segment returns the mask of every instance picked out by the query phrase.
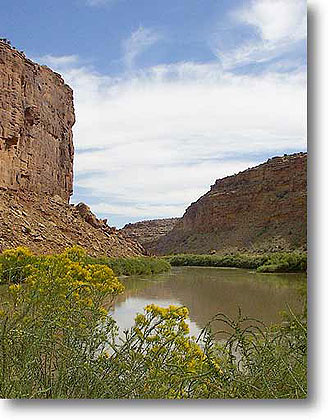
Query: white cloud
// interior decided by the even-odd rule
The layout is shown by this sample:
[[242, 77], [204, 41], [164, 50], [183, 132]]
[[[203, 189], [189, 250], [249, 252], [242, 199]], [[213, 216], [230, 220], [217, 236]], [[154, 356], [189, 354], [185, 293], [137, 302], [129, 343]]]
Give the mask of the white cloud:
[[223, 73], [219, 64], [180, 63], [156, 66], [143, 71], [131, 72], [120, 79], [98, 74], [87, 67], [76, 64], [73, 68], [69, 60], [59, 57], [58, 62], [64, 78], [74, 89], [77, 122], [74, 128], [74, 138], [77, 153], [75, 159], [76, 187], [86, 188], [91, 194], [92, 210], [107, 215], [111, 223], [111, 215], [141, 219], [180, 216], [188, 205], [200, 197], [216, 179], [242, 170], [261, 162], [255, 155], [269, 156], [275, 153], [284, 153], [292, 149], [301, 150], [306, 148], [306, 88], [305, 71], [287, 74], [268, 73], [261, 76], [240, 76]]
[[[187, 206], [201, 196], [215, 180], [261, 163], [268, 156], [306, 148], [306, 72], [304, 67], [297, 65], [294, 56], [275, 61], [264, 74], [239, 76], [225, 71], [250, 62], [267, 62], [296, 47], [306, 35], [306, 2], [302, 0], [254, 0], [233, 14], [236, 23], [248, 25], [256, 30], [256, 37], [233, 50], [218, 54], [222, 62], [203, 63], [187, 62], [158, 65], [137, 71], [138, 57], [162, 38], [156, 30], [141, 26], [122, 43], [126, 72], [118, 78], [99, 74], [75, 55], [58, 57], [48, 55], [38, 59], [61, 73], [74, 90], [77, 123], [74, 127], [76, 188], [89, 193], [92, 210], [109, 218], [116, 217], [118, 221], [127, 218], [144, 219], [181, 216]], [[112, 2], [104, 0], [88, 0], [89, 4], [94, 6]], [[74, 196], [75, 201], [80, 200], [80, 196]]]
[[251, 5], [246, 6], [242, 9], [235, 12], [235, 16], [240, 22], [255, 26], [259, 32], [263, 40], [272, 42], [287, 41], [294, 41], [302, 39], [306, 37], [307, 31], [306, 25], [307, 21], [306, 16], [307, 8], [307, 4], [306, 0], [254, 0]]
[[151, 218], [156, 214], [160, 215], [161, 218], [163, 213], [165, 217], [177, 217], [180, 213], [182, 209], [178, 206], [162, 205], [163, 206], [149, 205], [142, 205], [140, 204], [132, 206], [133, 205], [115, 205], [108, 203], [101, 203], [92, 206], [93, 208], [93, 212], [105, 214], [116, 215], [132, 218], [136, 217], [141, 220]]
[[[181, 159], [173, 145], [179, 143], [186, 157], [199, 156], [200, 158], [211, 155], [216, 151], [223, 153], [240, 150], [243, 137], [248, 140], [248, 151], [262, 149], [268, 145], [274, 148], [274, 137], [279, 148], [289, 147], [292, 142], [303, 141], [305, 136], [303, 118], [305, 111], [305, 80], [304, 73], [286, 74], [267, 74], [263, 76], [235, 76], [222, 73], [219, 66], [197, 65], [195, 70], [193, 63], [152, 68], [147, 72], [140, 72], [131, 78], [120, 80], [98, 75], [82, 68], [66, 71], [65, 77], [75, 90], [76, 105], [79, 122], [75, 129], [79, 148], [85, 148], [111, 146], [114, 154], [120, 148], [127, 148], [125, 158], [130, 159], [129, 152], [133, 144], [148, 145], [148, 155], [134, 154], [134, 159], [155, 159], [158, 164], [165, 158], [157, 153], [160, 144], [164, 146], [164, 155], [173, 162]], [[199, 144], [198, 155], [194, 148]]]
[[101, 6], [107, 4], [111, 4], [122, 0], [85, 0], [85, 3], [90, 6]]
[[[251, 166], [257, 162], [248, 156], [252, 153], [272, 154], [274, 150], [304, 149], [306, 145], [306, 95], [304, 74], [284, 75], [269, 74], [259, 78], [251, 76], [243, 77], [224, 75], [218, 66], [186, 64], [156, 67], [127, 80], [117, 80], [91, 73], [86, 69], [70, 70], [64, 75], [75, 90], [77, 121], [74, 131], [77, 150], [86, 150], [76, 155], [76, 185], [90, 189], [95, 197], [101, 198], [102, 205], [91, 207], [96, 211], [109, 211], [118, 214], [145, 217], [160, 217], [181, 215], [188, 204], [198, 198], [216, 179]], [[234, 160], [225, 161], [228, 156], [237, 156]], [[110, 200], [121, 202], [114, 207]]]
[[151, 46], [160, 40], [160, 35], [155, 31], [149, 28], [145, 28], [140, 25], [138, 29], [133, 32], [132, 33], [129, 38], [125, 40], [123, 44], [124, 54], [124, 61], [128, 69], [133, 68], [135, 63], [136, 58]]
[[231, 69], [244, 64], [253, 63], [260, 63], [269, 61], [293, 50], [299, 41], [306, 39], [307, 33], [307, 7], [306, 0], [254, 0], [243, 7], [232, 12], [233, 19], [240, 24], [246, 24], [254, 27], [258, 36], [256, 39], [248, 41], [240, 45], [235, 49], [225, 52], [216, 47], [216, 55], [220, 58], [225, 69]]
[[54, 56], [50, 54], [49, 54], [42, 57], [41, 58], [42, 61], [46, 63], [50, 66], [56, 68], [67, 68], [74, 65], [78, 64], [78, 56], [76, 55], [62, 56]]
[[[121, 156], [121, 161], [111, 166], [116, 159], [111, 159], [111, 150], [103, 156], [103, 160], [99, 158], [101, 154], [87, 154], [83, 160], [79, 159], [80, 168], [76, 168], [78, 172], [90, 173], [87, 178], [76, 181], [78, 186], [91, 189], [93, 198], [102, 197], [99, 204], [91, 204], [92, 210], [96, 212], [109, 213], [111, 218], [111, 214], [134, 217], [144, 219], [181, 216], [188, 205], [197, 199], [208, 190], [209, 186], [214, 183], [215, 179], [253, 166], [255, 162], [247, 159], [240, 161], [194, 163], [190, 165], [183, 163], [174, 166], [169, 162], [159, 165], [152, 165], [137, 163], [133, 164], [125, 161], [125, 157]], [[97, 168], [103, 170], [105, 164], [109, 167], [102, 173], [94, 173]], [[131, 151], [132, 155], [136, 152], [137, 146]], [[90, 172], [88, 168], [93, 168]]]

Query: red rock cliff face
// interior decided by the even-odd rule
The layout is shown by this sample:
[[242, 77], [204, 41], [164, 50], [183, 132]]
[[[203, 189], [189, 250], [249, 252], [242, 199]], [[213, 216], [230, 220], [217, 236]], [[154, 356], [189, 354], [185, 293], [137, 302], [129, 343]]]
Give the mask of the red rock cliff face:
[[72, 127], [75, 121], [73, 103], [73, 96], [71, 88], [65, 84], [61, 76], [44, 66], [38, 65], [4, 42], [0, 41], [0, 188], [5, 189], [45, 193], [61, 196], [67, 203], [72, 192], [73, 176], [73, 154]]
[[220, 252], [233, 248], [243, 250], [271, 250], [282, 249], [286, 250], [306, 247], [307, 209], [307, 153], [300, 153], [271, 159], [265, 163], [232, 176], [217, 180], [209, 192], [188, 207], [183, 217], [169, 234], [159, 240], [153, 251], [159, 254], [180, 253], [207, 253], [213, 250]]

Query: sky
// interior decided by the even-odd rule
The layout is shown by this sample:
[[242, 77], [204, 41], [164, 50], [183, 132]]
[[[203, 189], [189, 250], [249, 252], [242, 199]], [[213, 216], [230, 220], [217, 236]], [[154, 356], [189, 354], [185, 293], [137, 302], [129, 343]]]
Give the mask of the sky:
[[99, 217], [108, 219], [109, 225], [120, 227], [129, 222], [159, 218], [182, 216], [188, 205], [207, 192], [215, 180], [259, 164], [273, 156], [307, 150], [306, 0], [4, 0], [0, 0], [0, 36], [9, 39], [16, 48], [25, 52], [28, 57], [57, 71], [74, 90], [76, 121], [74, 128], [75, 158], [73, 203], [86, 202]]

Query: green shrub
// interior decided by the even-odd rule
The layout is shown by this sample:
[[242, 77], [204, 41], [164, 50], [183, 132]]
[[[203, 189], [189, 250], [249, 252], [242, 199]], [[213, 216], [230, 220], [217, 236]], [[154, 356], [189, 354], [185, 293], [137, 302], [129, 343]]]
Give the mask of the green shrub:
[[217, 388], [215, 395], [226, 398], [258, 399], [299, 398], [307, 398], [307, 323], [306, 312], [298, 317], [290, 311], [283, 313], [283, 320], [281, 324], [267, 327], [261, 322], [244, 316], [239, 312], [238, 318], [234, 320], [221, 313], [212, 320], [221, 322], [231, 329], [226, 333], [225, 346], [229, 359], [224, 370], [229, 380], [222, 392]]
[[163, 259], [154, 257], [147, 257], [143, 256], [139, 257], [94, 257], [88, 256], [85, 250], [78, 246], [74, 246], [65, 250], [64, 254], [73, 261], [78, 261], [82, 264], [98, 264], [105, 265], [112, 269], [116, 275], [123, 275], [127, 276], [134, 275], [147, 275], [158, 274], [169, 270], [171, 266], [168, 262]]
[[103, 265], [82, 266], [63, 255], [44, 257], [33, 266], [23, 285], [17, 284], [8, 285], [8, 298], [0, 304], [0, 361], [2, 368], [0, 379], [0, 398], [69, 398], [79, 394], [87, 396], [89, 385], [93, 384], [95, 361], [109, 337], [106, 334], [114, 332], [114, 321], [107, 317], [107, 311], [101, 306], [105, 298], [113, 298], [125, 288], [116, 278], [111, 269]]
[[173, 266], [199, 266], [222, 267], [230, 267], [250, 269], [255, 269], [259, 272], [305, 272], [307, 269], [307, 254], [295, 252], [287, 253], [278, 252], [258, 255], [252, 254], [203, 255], [182, 254], [163, 257]]
[[87, 261], [90, 264], [103, 264], [109, 267], [113, 270], [116, 275], [123, 275], [127, 276], [134, 275], [147, 275], [158, 274], [169, 270], [171, 266], [168, 262], [163, 259], [154, 257], [136, 257], [126, 258], [110, 257], [96, 258], [88, 257]]
[[292, 253], [280, 253], [270, 254], [268, 260], [262, 265], [257, 268], [257, 272], [305, 272], [307, 269], [307, 253], [302, 253], [294, 252]]

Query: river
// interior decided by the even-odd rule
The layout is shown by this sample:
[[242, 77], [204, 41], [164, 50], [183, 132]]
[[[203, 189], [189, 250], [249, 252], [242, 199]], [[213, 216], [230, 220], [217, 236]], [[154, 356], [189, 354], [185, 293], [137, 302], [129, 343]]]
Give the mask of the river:
[[191, 334], [197, 336], [206, 323], [216, 314], [221, 312], [231, 317], [237, 316], [239, 306], [244, 315], [259, 319], [268, 325], [280, 321], [280, 311], [285, 310], [288, 306], [295, 312], [301, 312], [303, 302], [298, 288], [306, 281], [306, 274], [260, 274], [250, 270], [226, 268], [192, 267], [174, 267], [170, 272], [158, 275], [129, 277], [121, 279], [126, 288], [124, 294], [118, 297], [111, 312], [121, 330], [129, 328], [133, 325], [136, 313], [142, 313], [145, 306], [151, 303], [164, 307], [170, 305], [184, 305], [189, 309], [190, 317], [189, 322]]

